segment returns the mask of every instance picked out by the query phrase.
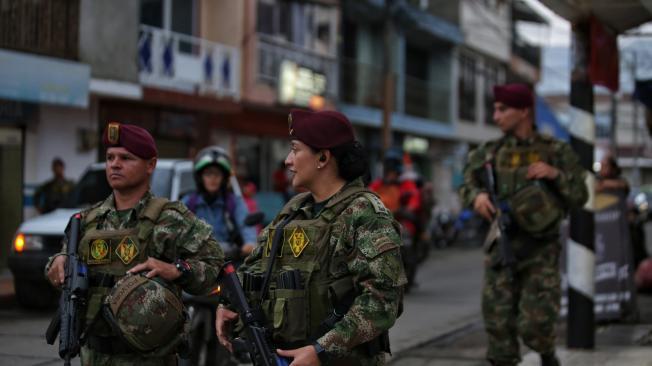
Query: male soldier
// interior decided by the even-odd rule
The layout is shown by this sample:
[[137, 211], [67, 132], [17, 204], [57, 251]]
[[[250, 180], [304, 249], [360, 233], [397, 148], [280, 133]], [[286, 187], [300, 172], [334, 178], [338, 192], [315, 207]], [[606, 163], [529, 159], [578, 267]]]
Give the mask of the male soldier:
[[[494, 120], [503, 133], [503, 137], [486, 143], [469, 153], [460, 194], [465, 206], [472, 205], [475, 211], [489, 221], [496, 220], [499, 208], [502, 214], [508, 214], [511, 222], [505, 235], [516, 259], [516, 265], [505, 266], [496, 237], [486, 239], [485, 274], [482, 305], [485, 326], [489, 340], [487, 358], [492, 365], [516, 365], [520, 360], [518, 336], [531, 348], [541, 354], [541, 365], [560, 365], [555, 353], [555, 326], [561, 297], [559, 266], [560, 249], [559, 234], [560, 223], [569, 208], [581, 207], [588, 198], [584, 171], [578, 163], [578, 159], [568, 144], [536, 133], [533, 123], [533, 96], [529, 88], [522, 84], [509, 84], [494, 87]], [[486, 181], [485, 166], [488, 162], [493, 168], [500, 208], [491, 200]]]
[[53, 178], [40, 186], [36, 191], [34, 195], [34, 203], [35, 207], [39, 213], [44, 214], [54, 210], [60, 206], [68, 194], [73, 189], [74, 183], [70, 180], [66, 179], [64, 174], [65, 166], [64, 161], [57, 157], [53, 159], [52, 166]]
[[[180, 300], [181, 290], [194, 294], [205, 294], [212, 289], [223, 261], [223, 253], [212, 235], [210, 226], [199, 220], [182, 204], [153, 196], [149, 189], [149, 181], [157, 163], [157, 149], [152, 136], [145, 130], [136, 126], [110, 122], [104, 132], [102, 141], [106, 147], [106, 176], [113, 193], [106, 199], [81, 212], [79, 251], [80, 257], [88, 265], [89, 291], [85, 312], [80, 318], [84, 320], [83, 328], [87, 335], [81, 354], [82, 365], [165, 365], [176, 364], [176, 352], [183, 339], [183, 306]], [[64, 279], [64, 266], [67, 241], [64, 239], [62, 252], [52, 257], [46, 268], [48, 279], [56, 286], [61, 286]]]

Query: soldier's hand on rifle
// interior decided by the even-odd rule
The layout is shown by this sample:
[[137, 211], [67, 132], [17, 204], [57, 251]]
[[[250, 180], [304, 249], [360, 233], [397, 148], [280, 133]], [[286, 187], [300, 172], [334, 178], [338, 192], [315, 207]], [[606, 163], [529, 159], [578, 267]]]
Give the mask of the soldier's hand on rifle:
[[181, 276], [181, 272], [177, 269], [175, 265], [161, 261], [152, 257], [148, 257], [148, 258], [145, 262], [138, 264], [126, 272], [133, 274], [143, 271], [148, 271], [145, 276], [148, 278], [152, 278], [158, 276], [168, 281], [172, 281], [176, 279]]
[[277, 349], [277, 354], [282, 357], [293, 359], [289, 366], [317, 366], [321, 365], [315, 349], [312, 345], [308, 345], [297, 349], [289, 350], [285, 350]]
[[492, 220], [496, 210], [490, 199], [489, 194], [485, 192], [480, 192], [475, 198], [473, 203], [473, 207], [475, 211], [488, 221]]
[[67, 257], [64, 255], [59, 255], [54, 258], [48, 271], [47, 275], [50, 282], [56, 287], [61, 287], [65, 279], [65, 264]]
[[528, 168], [528, 171], [526, 175], [526, 179], [546, 179], [553, 180], [557, 178], [559, 174], [559, 170], [556, 168], [542, 161], [531, 164]]
[[231, 326], [238, 318], [238, 313], [232, 311], [221, 305], [217, 307], [217, 311], [215, 314], [215, 329], [217, 333], [217, 340], [221, 342], [219, 343], [232, 353], [233, 353], [233, 346], [229, 340], [229, 336], [231, 333]]

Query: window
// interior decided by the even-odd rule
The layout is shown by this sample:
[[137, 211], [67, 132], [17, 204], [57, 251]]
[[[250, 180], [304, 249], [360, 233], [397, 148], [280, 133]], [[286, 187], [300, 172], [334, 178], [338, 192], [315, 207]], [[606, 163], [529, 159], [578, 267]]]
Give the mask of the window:
[[458, 115], [461, 120], [470, 121], [476, 121], [476, 100], [475, 96], [476, 68], [475, 61], [471, 56], [461, 55], [460, 59], [458, 83]]
[[486, 63], [484, 77], [485, 75], [484, 101], [485, 111], [485, 123], [489, 125], [493, 123], [493, 106], [494, 100], [493, 91], [493, 87], [498, 84], [498, 67], [490, 63]]
[[327, 54], [335, 54], [334, 33], [335, 25], [337, 20], [335, 8], [314, 3], [282, 0], [259, 0], [257, 4], [257, 32], [274, 37], [303, 48]]

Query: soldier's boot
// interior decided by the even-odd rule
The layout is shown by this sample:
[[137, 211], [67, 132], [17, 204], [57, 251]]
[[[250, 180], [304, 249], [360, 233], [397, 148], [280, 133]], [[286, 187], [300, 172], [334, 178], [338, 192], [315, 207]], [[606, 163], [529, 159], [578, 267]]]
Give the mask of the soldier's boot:
[[541, 366], [559, 366], [561, 365], [559, 360], [554, 353], [549, 353], [551, 354], [541, 354]]

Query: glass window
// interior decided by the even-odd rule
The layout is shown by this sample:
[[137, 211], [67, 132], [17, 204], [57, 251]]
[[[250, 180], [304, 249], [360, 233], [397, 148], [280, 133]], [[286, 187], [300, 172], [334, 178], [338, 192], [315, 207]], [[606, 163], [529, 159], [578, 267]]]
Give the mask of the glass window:
[[475, 96], [476, 70], [475, 60], [469, 56], [463, 55], [460, 58], [460, 63], [458, 81], [458, 92], [459, 96], [458, 113], [459, 118], [466, 121], [470, 121], [474, 122], [476, 119], [476, 100]]
[[110, 195], [111, 189], [106, 179], [105, 169], [101, 169], [99, 170], [89, 170], [79, 181], [69, 195], [63, 206], [67, 208], [75, 208], [89, 206], [105, 199]]

